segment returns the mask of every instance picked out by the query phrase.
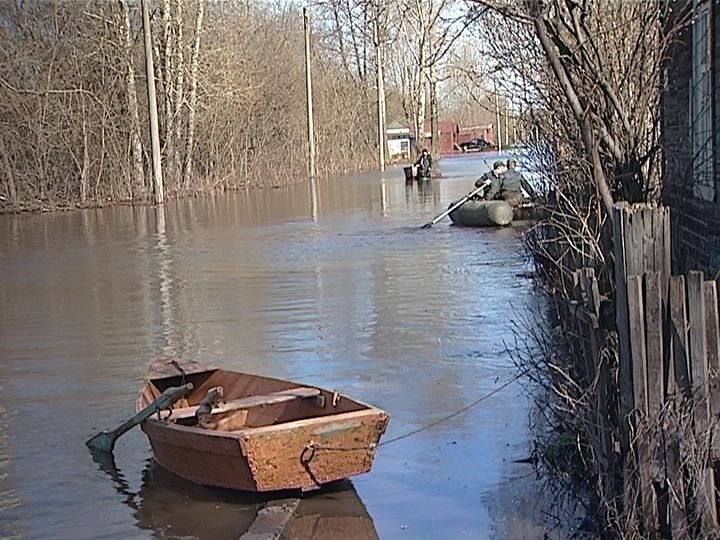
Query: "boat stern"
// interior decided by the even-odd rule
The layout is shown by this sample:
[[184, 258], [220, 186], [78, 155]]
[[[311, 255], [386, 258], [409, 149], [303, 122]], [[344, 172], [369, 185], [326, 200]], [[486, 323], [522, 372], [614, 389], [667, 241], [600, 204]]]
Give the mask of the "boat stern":
[[378, 443], [387, 426], [388, 414], [379, 409], [371, 409], [303, 420], [248, 430], [241, 434], [240, 445], [254, 479], [258, 492], [292, 488], [301, 489], [313, 489], [330, 482], [368, 472], [372, 465]]

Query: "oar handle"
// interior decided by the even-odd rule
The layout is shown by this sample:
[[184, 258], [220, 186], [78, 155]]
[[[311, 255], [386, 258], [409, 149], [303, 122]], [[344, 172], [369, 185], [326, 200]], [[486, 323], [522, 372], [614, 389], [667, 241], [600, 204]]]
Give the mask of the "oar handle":
[[118, 437], [136, 425], [144, 421], [160, 410], [167, 409], [180, 399], [187, 395], [193, 390], [193, 383], [188, 383], [179, 387], [169, 387], [151, 404], [136, 415], [111, 432], [116, 433]]
[[112, 451], [116, 440], [127, 431], [146, 420], [156, 412], [167, 408], [171, 406], [177, 401], [191, 392], [193, 388], [193, 383], [188, 383], [179, 387], [170, 387], [163, 391], [161, 395], [147, 407], [112, 431], [104, 431], [98, 434], [86, 442], [89, 447], [105, 451]]

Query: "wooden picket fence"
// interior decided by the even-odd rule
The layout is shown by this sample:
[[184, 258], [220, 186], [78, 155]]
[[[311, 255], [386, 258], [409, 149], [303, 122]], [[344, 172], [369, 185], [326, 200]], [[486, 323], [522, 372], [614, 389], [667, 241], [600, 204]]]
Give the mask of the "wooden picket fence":
[[[644, 205], [631, 206], [620, 204], [614, 208], [615, 280], [616, 293], [615, 314], [619, 354], [615, 377], [606, 353], [607, 328], [602, 324], [597, 280], [592, 269], [583, 269], [573, 273], [575, 300], [572, 304], [572, 321], [567, 322], [581, 337], [585, 365], [581, 367], [588, 381], [594, 384], [593, 416], [597, 419], [591, 436], [605, 495], [620, 502], [627, 515], [635, 516], [632, 529], [640, 536], [664, 538], [715, 537], [718, 531], [718, 495], [716, 480], [720, 458], [720, 438], [717, 429], [720, 412], [720, 330], [717, 285], [705, 279], [701, 272], [689, 272], [687, 276], [672, 276], [670, 256], [670, 214], [667, 208]], [[622, 467], [622, 482], [616, 482], [618, 467]]]

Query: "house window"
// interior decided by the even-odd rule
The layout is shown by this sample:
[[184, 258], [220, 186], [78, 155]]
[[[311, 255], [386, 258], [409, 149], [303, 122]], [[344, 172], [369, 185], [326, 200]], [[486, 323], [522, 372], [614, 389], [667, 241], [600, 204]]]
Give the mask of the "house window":
[[711, 4], [710, 0], [693, 0], [694, 20], [692, 28], [692, 55], [693, 61], [691, 98], [690, 102], [691, 112], [691, 136], [693, 153], [694, 193], [697, 197], [710, 201], [714, 200], [715, 190], [714, 186], [713, 141], [713, 99], [711, 41], [712, 29]]

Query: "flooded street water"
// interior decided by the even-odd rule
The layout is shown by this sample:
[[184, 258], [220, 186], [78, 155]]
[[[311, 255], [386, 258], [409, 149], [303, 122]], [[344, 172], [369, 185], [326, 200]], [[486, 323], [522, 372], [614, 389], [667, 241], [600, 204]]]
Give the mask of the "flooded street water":
[[[526, 271], [518, 229], [487, 230], [452, 227], [447, 219], [428, 230], [417, 229], [467, 192], [486, 167], [481, 157], [458, 157], [441, 161], [443, 176], [427, 186], [405, 185], [401, 168], [320, 183], [313, 194], [307, 185], [168, 203], [164, 210], [123, 207], [63, 214], [0, 216], [0, 535], [30, 538], [143, 538], [158, 537], [237, 538], [247, 529], [264, 499], [196, 486], [174, 476], [153, 463], [146, 436], [137, 428], [120, 439], [115, 452], [117, 469], [95, 463], [83, 442], [100, 429], [113, 428], [134, 413], [135, 398], [150, 358], [165, 353], [221, 366], [336, 389], [387, 410], [391, 419], [384, 439], [391, 439], [451, 414], [515, 377], [516, 370], [505, 346], [514, 344], [513, 321], [542, 309], [544, 300], [519, 273]], [[287, 532], [293, 538], [542, 538], [539, 486], [529, 465], [512, 462], [530, 455], [529, 400], [518, 381], [464, 413], [434, 427], [380, 448], [372, 472], [306, 496]]]

